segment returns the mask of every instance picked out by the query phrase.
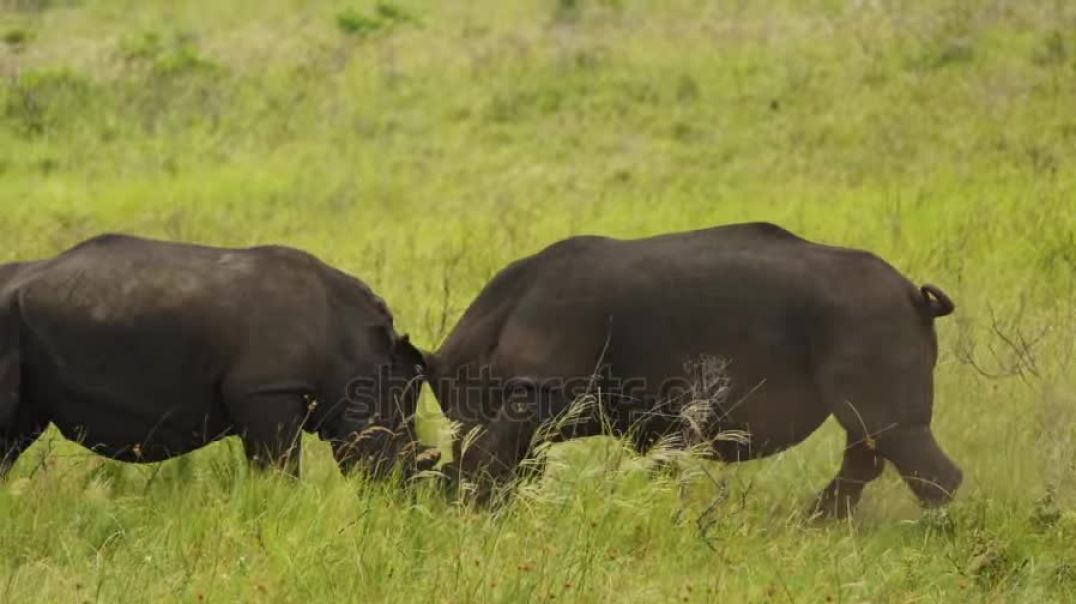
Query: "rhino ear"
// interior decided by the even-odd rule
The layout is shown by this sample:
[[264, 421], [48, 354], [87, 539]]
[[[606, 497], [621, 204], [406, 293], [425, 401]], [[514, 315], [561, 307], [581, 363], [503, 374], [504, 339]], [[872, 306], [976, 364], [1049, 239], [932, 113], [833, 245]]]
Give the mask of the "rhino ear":
[[5, 309], [0, 309], [0, 431], [13, 425], [19, 401], [21, 369], [21, 357], [18, 337], [19, 333], [18, 327], [10, 312]]
[[426, 363], [424, 354], [411, 343], [409, 336], [405, 334], [397, 337], [391, 327], [381, 326], [369, 327], [369, 338], [375, 349], [389, 354], [395, 366], [413, 368], [417, 374], [421, 375], [425, 373]]
[[412, 344], [408, 335], [405, 334], [397, 340], [396, 347], [397, 358], [402, 362], [413, 367], [418, 375], [422, 376], [426, 375], [427, 363], [425, 354]]

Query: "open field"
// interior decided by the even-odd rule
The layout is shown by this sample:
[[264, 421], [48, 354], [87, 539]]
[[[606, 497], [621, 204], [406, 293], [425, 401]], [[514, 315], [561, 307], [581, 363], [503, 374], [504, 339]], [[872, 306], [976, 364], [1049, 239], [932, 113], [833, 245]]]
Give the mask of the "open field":
[[[916, 281], [937, 283], [956, 300], [957, 314], [940, 320], [935, 433], [965, 472], [965, 485], [948, 511], [922, 514], [893, 470], [867, 489], [859, 515], [848, 523], [812, 523], [803, 514], [839, 465], [843, 436], [832, 421], [804, 444], [769, 460], [736, 466], [688, 464], [682, 478], [654, 477], [616, 442], [598, 439], [560, 446], [550, 476], [497, 515], [461, 509], [427, 488], [411, 492], [339, 478], [325, 444], [308, 443], [301, 484], [247, 474], [236, 441], [156, 466], [126, 466], [99, 458], [49, 432], [21, 460], [0, 492], [0, 601], [509, 601], [1073, 601], [1076, 590], [1076, 3], [1058, 0], [998, 1], [780, 0], [772, 2], [677, 0], [409, 0], [393, 3], [280, 0], [0, 0], [0, 261], [44, 256], [104, 230], [223, 245], [284, 243], [304, 248], [369, 282], [420, 346], [434, 348], [487, 279], [508, 261], [575, 232], [635, 236], [748, 220], [774, 221], [812, 240], [873, 250]], [[443, 440], [444, 423], [427, 393], [422, 428], [427, 440]]]

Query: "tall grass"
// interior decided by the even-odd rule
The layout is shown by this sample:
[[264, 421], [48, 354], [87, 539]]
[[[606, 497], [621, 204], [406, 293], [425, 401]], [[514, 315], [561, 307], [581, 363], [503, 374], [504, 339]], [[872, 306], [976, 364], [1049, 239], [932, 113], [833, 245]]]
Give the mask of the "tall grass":
[[[873, 250], [915, 279], [940, 284], [959, 304], [956, 316], [941, 320], [935, 427], [941, 442], [966, 471], [966, 483], [949, 512], [922, 515], [895, 475], [868, 487], [860, 514], [848, 523], [813, 525], [802, 513], [838, 467], [843, 439], [831, 423], [801, 446], [767, 461], [735, 466], [691, 465], [681, 477], [653, 475], [618, 443], [598, 438], [555, 448], [549, 475], [495, 515], [458, 508], [423, 487], [412, 493], [337, 477], [325, 447], [309, 443], [300, 484], [246, 474], [234, 444], [221, 443], [186, 458], [150, 467], [124, 466], [94, 457], [50, 432], [20, 462], [0, 494], [0, 599], [61, 601], [181, 599], [190, 601], [427, 600], [872, 600], [1064, 601], [1076, 587], [1076, 165], [1076, 6], [1063, 2], [862, 2], [787, 0], [766, 3], [602, 1], [454, 2], [167, 2], [18, 0], [0, 3], [0, 260], [46, 256], [97, 232], [113, 230], [224, 245], [276, 242], [300, 246], [363, 278], [388, 301], [401, 328], [432, 349], [489, 277], [509, 261], [573, 233], [636, 236], [743, 220], [771, 220], [818, 241]], [[427, 397], [422, 428], [431, 442], [443, 437], [444, 425]]]

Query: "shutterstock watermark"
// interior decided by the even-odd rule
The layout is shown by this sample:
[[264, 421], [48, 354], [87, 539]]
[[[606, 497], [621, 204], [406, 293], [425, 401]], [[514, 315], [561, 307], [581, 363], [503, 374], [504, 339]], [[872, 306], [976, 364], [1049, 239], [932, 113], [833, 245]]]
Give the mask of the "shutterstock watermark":
[[617, 375], [606, 365], [587, 375], [542, 377], [496, 375], [488, 366], [466, 365], [454, 374], [402, 380], [387, 367], [379, 370], [377, 376], [358, 378], [349, 382], [344, 402], [347, 414], [356, 418], [368, 418], [384, 414], [401, 401], [414, 401], [423, 385], [430, 387], [441, 407], [452, 420], [474, 424], [486, 424], [495, 420], [550, 421], [564, 413], [574, 404], [593, 405], [595, 409], [623, 422], [658, 415], [678, 416], [687, 407], [704, 401], [719, 412], [731, 385], [726, 371], [727, 363], [720, 359], [704, 357], [684, 364], [683, 374], [655, 380], [647, 377]]

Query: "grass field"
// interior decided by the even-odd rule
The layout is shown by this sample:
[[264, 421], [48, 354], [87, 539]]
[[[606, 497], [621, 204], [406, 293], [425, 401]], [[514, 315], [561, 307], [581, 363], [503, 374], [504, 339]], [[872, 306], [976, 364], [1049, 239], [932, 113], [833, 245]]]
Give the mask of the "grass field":
[[[426, 487], [411, 492], [339, 478], [326, 446], [310, 441], [300, 484], [246, 473], [237, 442], [225, 442], [159, 466], [124, 466], [94, 456], [51, 431], [22, 458], [0, 494], [0, 602], [156, 601], [732, 601], [1072, 601], [1076, 594], [1076, 4], [1059, 0], [996, 1], [780, 0], [771, 2], [678, 0], [412, 0], [390, 3], [277, 0], [0, 0], [0, 261], [44, 256], [104, 230], [224, 245], [284, 243], [304, 248], [367, 281], [393, 308], [399, 326], [424, 347], [434, 348], [486, 280], [510, 260], [574, 233], [636, 236], [745, 220], [771, 220], [814, 240], [874, 250], [916, 281], [938, 283], [958, 302], [957, 315], [941, 320], [935, 429], [944, 447], [965, 470], [966, 483], [948, 511], [922, 514], [893, 471], [868, 488], [859, 516], [845, 523], [810, 523], [803, 513], [839, 465], [843, 436], [832, 422], [801, 446], [771, 459], [738, 466], [688, 464], [682, 478], [654, 477], [616, 442], [598, 439], [561, 446], [549, 475], [496, 515], [457, 507]], [[427, 439], [444, 439], [439, 410], [427, 395], [422, 428]]]

